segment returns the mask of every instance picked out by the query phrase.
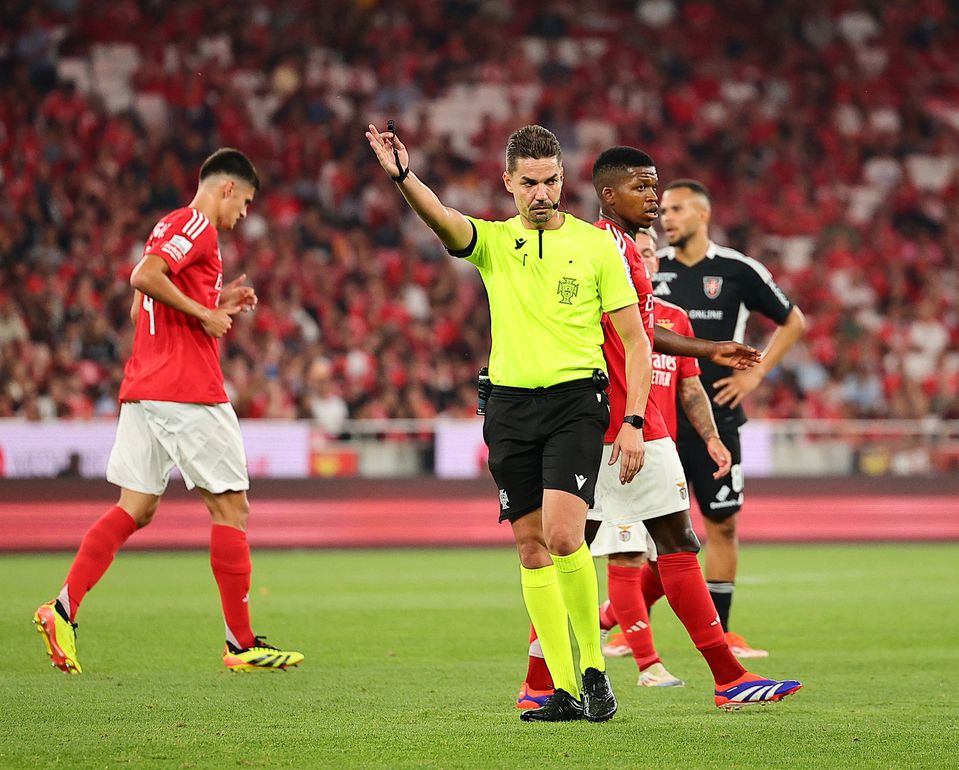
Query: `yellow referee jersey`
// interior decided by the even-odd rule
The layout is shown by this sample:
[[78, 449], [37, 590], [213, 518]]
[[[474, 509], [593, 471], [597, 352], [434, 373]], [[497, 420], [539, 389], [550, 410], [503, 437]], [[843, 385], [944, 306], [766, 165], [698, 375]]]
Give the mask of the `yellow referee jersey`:
[[477, 234], [471, 249], [452, 253], [476, 264], [486, 287], [490, 303], [492, 346], [489, 367], [491, 383], [524, 388], [546, 387], [591, 376], [593, 369], [606, 367], [602, 353], [603, 334], [600, 323], [602, 313], [615, 311], [638, 301], [627, 267], [609, 232], [565, 213], [564, 224], [557, 230], [525, 230], [519, 215], [505, 221], [488, 221], [470, 217]]

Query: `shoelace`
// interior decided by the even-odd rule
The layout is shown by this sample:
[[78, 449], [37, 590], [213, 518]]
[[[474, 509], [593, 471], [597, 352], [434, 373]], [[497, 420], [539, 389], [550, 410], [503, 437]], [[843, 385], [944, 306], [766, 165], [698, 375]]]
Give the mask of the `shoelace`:
[[584, 693], [588, 692], [591, 696], [592, 695], [605, 691], [606, 687], [606, 683], [604, 678], [601, 673], [598, 675], [593, 675], [589, 677], [584, 677], [583, 684]]

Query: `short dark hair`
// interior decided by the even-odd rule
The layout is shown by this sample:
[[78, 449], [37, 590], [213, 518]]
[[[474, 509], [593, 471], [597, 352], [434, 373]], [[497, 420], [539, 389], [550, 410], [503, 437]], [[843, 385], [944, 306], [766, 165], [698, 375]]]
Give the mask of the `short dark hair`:
[[253, 164], [245, 154], [238, 150], [231, 148], [221, 148], [216, 151], [205, 160], [200, 169], [199, 177], [201, 181], [215, 174], [225, 174], [249, 183], [258, 192], [260, 188], [260, 180]]
[[592, 174], [593, 183], [598, 193], [615, 178], [624, 175], [629, 168], [655, 167], [655, 163], [649, 154], [634, 147], [622, 146], [616, 146], [603, 151], [597, 158], [593, 165]]
[[559, 142], [554, 134], [544, 127], [537, 125], [527, 125], [511, 134], [508, 140], [506, 150], [506, 160], [508, 173], [515, 171], [516, 163], [519, 158], [539, 159], [556, 157], [559, 164], [562, 165], [562, 152]]
[[712, 199], [707, 187], [701, 182], [691, 179], [678, 179], [670, 182], [664, 189], [664, 192], [672, 189], [681, 188], [685, 188], [706, 198], [707, 202], [711, 205]]

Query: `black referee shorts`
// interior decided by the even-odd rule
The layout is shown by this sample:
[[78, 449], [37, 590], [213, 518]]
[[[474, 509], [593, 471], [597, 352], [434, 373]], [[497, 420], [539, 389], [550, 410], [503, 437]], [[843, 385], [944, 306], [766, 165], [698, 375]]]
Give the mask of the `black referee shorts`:
[[542, 506], [544, 489], [558, 489], [578, 496], [591, 506], [603, 450], [603, 438], [609, 423], [609, 399], [591, 379], [582, 379], [545, 388], [529, 389], [494, 386], [487, 404], [483, 431], [484, 439], [489, 449], [489, 469], [499, 489], [500, 511], [499, 521], [513, 521]]
[[741, 463], [741, 445], [738, 425], [719, 426], [719, 436], [732, 455], [732, 465], [730, 473], [719, 479], [714, 479], [712, 474], [716, 471], [716, 465], [706, 450], [706, 445], [695, 431], [679, 430], [677, 447], [686, 477], [704, 517], [712, 521], [721, 522], [740, 511], [744, 497], [744, 482]]

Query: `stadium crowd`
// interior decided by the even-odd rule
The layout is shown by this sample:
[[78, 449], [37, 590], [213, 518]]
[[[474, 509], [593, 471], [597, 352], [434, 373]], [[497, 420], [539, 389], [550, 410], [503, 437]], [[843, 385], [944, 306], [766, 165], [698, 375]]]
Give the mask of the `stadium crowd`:
[[[589, 14], [562, 0], [541, 11], [514, 0], [260, 1], [252, 7], [215, 0], [169, 4], [140, 0], [15, 0], [3, 6], [0, 47], [0, 415], [34, 419], [112, 416], [131, 335], [129, 274], [155, 221], [193, 196], [192, 170], [217, 146], [236, 146], [255, 159], [264, 184], [246, 222], [220, 238], [227, 280], [246, 272], [261, 298], [256, 313], [239, 318], [221, 346], [228, 390], [241, 417], [311, 417], [335, 434], [345, 418], [469, 415], [475, 406], [475, 377], [489, 350], [487, 299], [474, 268], [452, 259], [388, 188], [363, 136], [365, 124], [393, 118], [415, 148], [411, 166], [451, 205], [478, 216], [509, 216], [513, 206], [501, 183], [504, 138], [520, 124], [539, 122], [556, 133], [565, 150], [567, 206], [583, 218], [596, 215], [588, 174], [595, 155], [610, 144], [635, 144], [654, 155], [662, 182], [685, 175], [703, 180], [714, 194], [713, 238], [764, 261], [810, 321], [806, 337], [746, 405], [753, 417], [959, 417], [959, 88], [953, 54], [959, 47], [959, 9], [947, 1], [702, 0], [592, 0]], [[757, 325], [748, 338], [758, 344], [771, 330]]]

